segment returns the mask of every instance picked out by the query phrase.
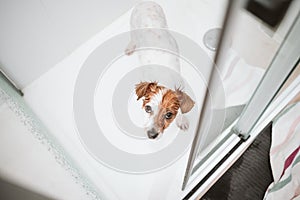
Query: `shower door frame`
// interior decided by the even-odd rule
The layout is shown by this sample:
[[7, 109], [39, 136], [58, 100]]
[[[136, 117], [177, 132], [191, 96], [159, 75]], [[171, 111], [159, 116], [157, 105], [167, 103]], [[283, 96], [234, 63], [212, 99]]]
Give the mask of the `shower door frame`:
[[[296, 44], [290, 42], [296, 35], [300, 35], [300, 14], [299, 12], [293, 24], [290, 28], [289, 32], [275, 55], [272, 62], [269, 66], [256, 90], [238, 119], [228, 128], [222, 133], [222, 137], [215, 142], [215, 146], [212, 153], [202, 160], [197, 160], [197, 155], [201, 137], [200, 137], [202, 122], [200, 118], [195, 134], [186, 170], [182, 188], [183, 192], [183, 199], [193, 199], [200, 195], [201, 196], [216, 182], [243, 153], [251, 144], [258, 135], [287, 104], [297, 95], [300, 90], [300, 76], [280, 95], [274, 101], [274, 99], [282, 86], [296, 67], [299, 65], [300, 45], [300, 41], [297, 41]], [[215, 59], [215, 63], [220, 63], [219, 54], [223, 49], [227, 41], [228, 33], [228, 25], [232, 19], [234, 13], [245, 6], [246, 0], [241, 1], [229, 1], [225, 17], [223, 29]], [[286, 59], [282, 56], [292, 45], [296, 52]], [[253, 117], [251, 123], [248, 123], [250, 115]], [[269, 93], [268, 97], [263, 97], [265, 92]], [[280, 67], [285, 62], [285, 68]], [[258, 109], [252, 110], [257, 106]], [[204, 118], [203, 113], [200, 117]], [[210, 75], [213, 76], [213, 70]], [[205, 108], [205, 102], [202, 107]], [[273, 82], [270, 84], [270, 79]], [[205, 116], [205, 110], [203, 112]], [[261, 105], [260, 107], [256, 105]]]

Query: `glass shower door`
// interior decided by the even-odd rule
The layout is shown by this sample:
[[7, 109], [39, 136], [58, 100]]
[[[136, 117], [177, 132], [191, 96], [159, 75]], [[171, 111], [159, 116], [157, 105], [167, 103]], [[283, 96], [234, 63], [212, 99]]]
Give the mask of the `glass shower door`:
[[[296, 68], [299, 63], [300, 47], [300, 41], [296, 39], [300, 33], [299, 2], [294, 2], [290, 8], [286, 16], [280, 24], [274, 28], [266, 25], [249, 12], [249, 2], [243, 1], [229, 1], [228, 7], [219, 44], [219, 47], [215, 57], [216, 66], [211, 73], [210, 80], [207, 89], [204, 103], [199, 120], [192, 146], [186, 170], [182, 189], [194, 186], [200, 176], [204, 180], [216, 169], [216, 165], [222, 164], [228, 155], [242, 143], [248, 139], [252, 133], [255, 127], [271, 121], [273, 116], [280, 111], [297, 92], [299, 84], [296, 80], [289, 89], [289, 93], [278, 96], [278, 92], [290, 75]], [[218, 93], [220, 86], [216, 77], [221, 77], [223, 89], [225, 94], [225, 101], [223, 109], [214, 105], [213, 96], [219, 96], [211, 93]], [[273, 100], [277, 94], [276, 102]]]
[[285, 81], [297, 66], [299, 62], [300, 48], [300, 43], [299, 39], [300, 31], [300, 20], [298, 15], [285, 40], [278, 51], [276, 56], [273, 60], [267, 72], [260, 83], [250, 101], [243, 112], [233, 130], [244, 139], [247, 139], [250, 135], [251, 131], [259, 119], [272, 101], [272, 100], [276, 95]]

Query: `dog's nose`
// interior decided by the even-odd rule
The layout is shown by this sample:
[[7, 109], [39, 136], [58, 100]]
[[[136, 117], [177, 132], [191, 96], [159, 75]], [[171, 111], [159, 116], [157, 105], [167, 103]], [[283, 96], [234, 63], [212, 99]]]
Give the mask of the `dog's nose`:
[[147, 134], [150, 139], [155, 139], [159, 134], [153, 127], [152, 129], [147, 131]]

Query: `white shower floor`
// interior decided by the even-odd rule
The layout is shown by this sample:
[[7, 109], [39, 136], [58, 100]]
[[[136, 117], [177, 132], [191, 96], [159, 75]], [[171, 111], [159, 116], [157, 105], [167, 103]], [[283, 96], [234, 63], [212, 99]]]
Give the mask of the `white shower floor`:
[[[73, 106], [74, 102], [74, 94], [77, 90], [78, 78], [87, 58], [104, 42], [113, 36], [129, 30], [129, 22], [130, 12], [127, 12], [104, 30], [86, 42], [46, 73], [24, 89], [24, 99], [74, 160], [76, 164], [86, 173], [88, 177], [98, 187], [100, 195], [107, 199], [179, 199], [182, 195], [181, 187], [188, 156], [187, 150], [191, 140], [192, 132], [179, 137], [187, 138], [184, 144], [179, 139], [180, 149], [179, 154], [171, 155], [168, 160], [160, 164], [155, 162], [162, 160], [158, 156], [164, 154], [163, 150], [170, 146], [180, 133], [173, 135], [166, 133], [161, 140], [155, 141], [146, 140], [142, 135], [129, 136], [125, 134], [117, 134], [121, 131], [116, 126], [110, 127], [115, 123], [111, 106], [106, 106], [106, 102], [110, 105], [113, 100], [114, 90], [117, 86], [117, 79], [125, 76], [116, 63], [114, 70], [104, 74], [103, 78], [99, 80], [99, 84], [93, 100], [100, 103], [93, 105], [94, 109], [100, 111], [95, 113], [98, 125], [101, 129], [105, 139], [111, 141], [112, 146], [116, 149], [120, 149], [130, 155], [137, 156], [137, 159], [128, 164], [129, 159], [113, 153], [102, 144], [103, 140], [98, 135], [84, 137], [90, 132], [78, 131], [78, 125], [76, 119], [91, 120], [80, 114], [77, 119]], [[198, 43], [201, 48], [206, 51], [208, 58], [213, 56], [213, 52], [206, 50], [202, 42], [203, 35], [210, 28], [220, 27], [222, 22], [222, 16], [225, 1], [177, 1], [158, 1], [164, 9], [171, 29], [185, 35]], [[194, 73], [189, 72], [194, 68], [188, 66], [182, 71], [184, 78], [187, 73], [187, 82], [197, 103], [201, 106], [201, 94], [196, 92], [200, 88], [195, 88], [198, 84], [197, 80], [203, 81]], [[194, 111], [188, 115], [191, 121], [191, 130], [195, 126], [196, 112], [200, 109], [197, 105]], [[154, 166], [150, 161], [149, 165], [138, 159], [146, 154], [152, 154]], [[132, 116], [128, 116], [139, 128], [140, 121]], [[132, 94], [130, 99], [125, 99], [126, 105], [128, 101], [132, 102]], [[85, 109], [87, 105], [83, 103], [80, 107]], [[125, 113], [131, 113], [126, 108]], [[86, 144], [90, 142], [93, 148]], [[170, 127], [170, 130], [175, 129], [177, 127]], [[127, 89], [129, 94], [133, 93]], [[151, 167], [145, 169], [146, 165]], [[139, 175], [133, 172], [144, 174]]]

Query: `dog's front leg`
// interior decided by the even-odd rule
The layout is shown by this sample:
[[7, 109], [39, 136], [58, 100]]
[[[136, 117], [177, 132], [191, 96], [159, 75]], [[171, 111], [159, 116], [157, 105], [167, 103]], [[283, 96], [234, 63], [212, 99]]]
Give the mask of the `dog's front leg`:
[[189, 126], [189, 121], [185, 115], [179, 110], [178, 114], [176, 118], [176, 124], [180, 129], [185, 131], [188, 130]]

